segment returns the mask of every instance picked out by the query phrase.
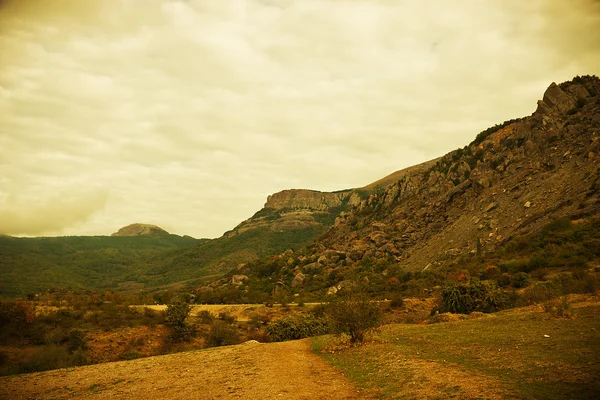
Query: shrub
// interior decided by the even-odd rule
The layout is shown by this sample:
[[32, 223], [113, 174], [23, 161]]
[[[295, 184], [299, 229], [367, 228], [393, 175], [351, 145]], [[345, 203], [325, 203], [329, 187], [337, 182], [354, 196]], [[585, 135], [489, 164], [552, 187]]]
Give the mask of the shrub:
[[126, 350], [120, 355], [118, 359], [121, 360], [132, 360], [140, 358], [145, 357], [145, 355], [137, 351], [133, 350]]
[[489, 265], [481, 275], [481, 278], [484, 280], [494, 279], [498, 278], [501, 274], [501, 273], [498, 267], [493, 265]]
[[557, 296], [558, 292], [555, 286], [548, 282], [538, 283], [526, 289], [522, 296], [523, 300], [529, 303], [538, 303], [546, 301]]
[[500, 291], [496, 288], [496, 284], [492, 281], [481, 281], [475, 278], [472, 278], [467, 281], [455, 283], [451, 282], [445, 285], [442, 291], [439, 308], [440, 313], [448, 312], [455, 313], [468, 314], [474, 311], [486, 312], [487, 313], [497, 311], [503, 307], [503, 297]]
[[272, 322], [267, 325], [267, 331], [271, 340], [276, 342], [300, 339], [329, 333], [330, 329], [326, 320], [322, 318], [318, 318], [313, 315], [299, 315], [295, 316], [288, 316]]
[[156, 311], [151, 309], [147, 307], [144, 307], [143, 311], [144, 321], [143, 319], [144, 324], [148, 325], [152, 325], [161, 324], [165, 323], [165, 313], [161, 311]]
[[203, 310], [198, 313], [197, 318], [201, 324], [209, 324], [213, 323], [215, 318], [214, 317], [210, 312], [206, 310]]
[[544, 311], [550, 314], [556, 318], [570, 318], [573, 314], [571, 304], [567, 295], [565, 295], [558, 299], [551, 300], [544, 303], [543, 306]]
[[67, 349], [72, 353], [78, 350], [86, 350], [88, 347], [87, 343], [87, 339], [84, 332], [78, 329], [72, 329], [66, 336], [64, 340], [67, 345]]
[[236, 318], [229, 313], [227, 312], [220, 312], [218, 318], [229, 324], [232, 324], [236, 322]]
[[364, 293], [356, 292], [349, 290], [344, 290], [337, 299], [328, 304], [326, 308], [326, 313], [331, 322], [334, 332], [339, 333], [344, 333], [349, 335], [352, 343], [363, 343], [366, 334], [379, 326], [382, 322], [383, 314], [378, 303], [370, 300]]
[[541, 281], [546, 281], [548, 276], [548, 271], [545, 269], [539, 269], [535, 271], [530, 275], [534, 278]]
[[232, 345], [240, 343], [240, 339], [238, 335], [236, 327], [225, 322], [220, 320], [214, 321], [206, 338], [207, 344], [211, 347], [224, 346], [228, 345]]
[[528, 274], [523, 272], [518, 272], [520, 273], [517, 273], [511, 277], [511, 285], [515, 288], [522, 288], [526, 287], [529, 283], [529, 276]]
[[391, 299], [390, 303], [390, 307], [393, 308], [403, 308], [404, 306], [404, 300], [400, 295], [396, 295]]
[[186, 324], [185, 321], [190, 311], [190, 306], [186, 303], [181, 300], [175, 299], [172, 303], [168, 305], [165, 314], [165, 320], [168, 325], [175, 327], [179, 326], [183, 326]]

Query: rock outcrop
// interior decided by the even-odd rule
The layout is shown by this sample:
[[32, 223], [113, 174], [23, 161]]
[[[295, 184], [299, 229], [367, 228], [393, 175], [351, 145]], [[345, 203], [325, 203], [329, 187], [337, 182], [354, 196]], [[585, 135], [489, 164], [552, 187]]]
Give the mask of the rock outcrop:
[[344, 200], [349, 196], [350, 191], [346, 191], [334, 193], [328, 192], [322, 192], [304, 189], [293, 189], [282, 191], [268, 196], [264, 209], [277, 209], [275, 210], [288, 209], [293, 210], [302, 209], [316, 211], [326, 211], [331, 208], [340, 206]]
[[352, 190], [348, 190], [334, 193], [302, 189], [292, 189], [279, 192], [269, 196], [263, 208], [250, 218], [244, 221], [232, 230], [225, 233], [224, 237], [231, 237], [253, 229], [267, 229], [274, 232], [282, 232], [303, 229], [312, 227], [321, 233], [327, 230], [333, 223], [335, 219], [342, 211], [351, 209], [352, 205], [360, 203], [360, 196]]

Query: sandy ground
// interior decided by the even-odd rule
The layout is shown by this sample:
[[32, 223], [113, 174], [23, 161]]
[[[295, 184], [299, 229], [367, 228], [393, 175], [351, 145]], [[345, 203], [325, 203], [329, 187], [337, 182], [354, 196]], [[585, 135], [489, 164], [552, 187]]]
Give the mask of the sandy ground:
[[336, 369], [311, 352], [309, 340], [263, 344], [252, 341], [239, 345], [118, 362], [94, 365], [0, 378], [0, 399], [70, 399], [75, 398], [112, 399], [221, 399], [230, 398], [253, 399], [345, 399], [366, 398], [365, 394], [355, 387]]

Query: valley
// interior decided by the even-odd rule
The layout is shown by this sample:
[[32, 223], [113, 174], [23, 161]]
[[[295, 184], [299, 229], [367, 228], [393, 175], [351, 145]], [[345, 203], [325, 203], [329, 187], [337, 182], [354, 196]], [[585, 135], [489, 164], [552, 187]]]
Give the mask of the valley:
[[331, 192], [289, 188], [268, 196], [264, 207], [215, 240], [174, 235], [157, 226], [138, 223], [121, 228], [111, 236], [25, 237], [0, 236], [0, 373], [0, 398], [137, 397], [146, 389], [156, 398], [198, 397], [203, 398], [509, 398], [538, 399], [594, 398], [600, 391], [599, 382], [600, 197], [600, 78], [587, 75], [549, 86], [531, 115], [500, 123], [480, 133], [469, 145], [427, 162], [397, 171], [364, 187]]
[[600, 297], [589, 296], [572, 296], [573, 317], [556, 318], [537, 306], [429, 324], [394, 324], [384, 326], [362, 346], [354, 347], [329, 335], [311, 339], [263, 344], [253, 341], [238, 345], [117, 362], [0, 378], [0, 397], [9, 399], [120, 398], [176, 399], [184, 396], [202, 399], [225, 398], [358, 399], [424, 398], [439, 397], [473, 399], [479, 398], [502, 399], [506, 398], [541, 399], [594, 398], [600, 391], [597, 378], [600, 374], [597, 344], [600, 340]]

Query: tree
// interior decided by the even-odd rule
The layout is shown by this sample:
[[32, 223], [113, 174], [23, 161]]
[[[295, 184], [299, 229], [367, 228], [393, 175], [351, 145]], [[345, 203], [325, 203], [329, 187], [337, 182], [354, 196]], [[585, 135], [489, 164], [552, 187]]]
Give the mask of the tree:
[[331, 322], [333, 328], [336, 333], [344, 333], [350, 336], [351, 343], [363, 343], [366, 334], [381, 325], [383, 314], [378, 303], [369, 299], [365, 293], [349, 289], [345, 289], [340, 293], [338, 298], [328, 304], [325, 311]]

